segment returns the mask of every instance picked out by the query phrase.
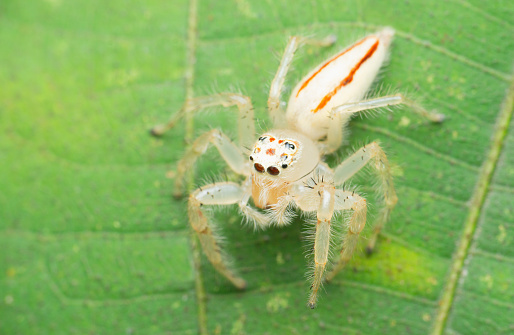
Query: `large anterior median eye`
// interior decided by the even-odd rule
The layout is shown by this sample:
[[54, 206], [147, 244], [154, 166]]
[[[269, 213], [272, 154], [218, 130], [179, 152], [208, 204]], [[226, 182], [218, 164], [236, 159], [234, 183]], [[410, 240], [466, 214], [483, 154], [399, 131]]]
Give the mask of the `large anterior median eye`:
[[269, 166], [267, 170], [269, 174], [273, 175], [277, 175], [281, 172], [280, 171], [277, 167], [273, 166]]
[[262, 173], [266, 170], [265, 169], [261, 164], [257, 163], [255, 163], [254, 166], [255, 170], [256, 170], [261, 173]]

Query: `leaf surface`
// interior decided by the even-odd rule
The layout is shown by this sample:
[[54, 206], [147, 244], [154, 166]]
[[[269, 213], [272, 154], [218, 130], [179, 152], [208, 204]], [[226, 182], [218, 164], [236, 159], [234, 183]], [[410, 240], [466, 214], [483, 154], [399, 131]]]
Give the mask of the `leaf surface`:
[[[0, 334], [196, 334], [206, 329], [213, 334], [485, 334], [513, 333], [514, 283], [514, 210], [514, 131], [511, 123], [513, 90], [512, 77], [514, 6], [508, 2], [450, 1], [443, 2], [321, 1], [182, 1], [81, 1], [40, 0], [28, 2], [6, 1], [0, 4], [0, 162], [0, 244], [4, 249], [0, 256]], [[386, 148], [395, 171], [395, 181], [400, 200], [373, 256], [367, 258], [360, 250], [346, 270], [325, 287], [316, 310], [305, 307], [308, 293], [305, 224], [300, 218], [291, 226], [257, 233], [243, 223], [235, 207], [215, 214], [226, 238], [226, 248], [249, 285], [245, 292], [237, 292], [201, 255], [190, 234], [184, 201], [171, 198], [175, 165], [187, 146], [183, 138], [194, 138], [211, 127], [219, 127], [235, 138], [235, 110], [216, 109], [195, 119], [193, 128], [182, 124], [161, 139], [150, 138], [146, 130], [180, 108], [186, 96], [238, 90], [253, 98], [260, 132], [270, 124], [266, 114], [267, 90], [289, 35], [338, 36], [337, 45], [329, 48], [307, 46], [300, 50], [286, 84], [290, 88], [315, 65], [349, 43], [386, 25], [397, 29], [390, 62], [379, 81], [386, 91], [404, 91], [448, 117], [442, 125], [429, 125], [406, 108], [372, 118], [353, 120], [349, 146], [327, 161], [333, 165], [345, 158], [348, 149], [378, 139]], [[194, 185], [202, 185], [228, 171], [212, 149], [196, 168]], [[353, 181], [365, 194], [373, 195], [369, 182], [364, 174]]]

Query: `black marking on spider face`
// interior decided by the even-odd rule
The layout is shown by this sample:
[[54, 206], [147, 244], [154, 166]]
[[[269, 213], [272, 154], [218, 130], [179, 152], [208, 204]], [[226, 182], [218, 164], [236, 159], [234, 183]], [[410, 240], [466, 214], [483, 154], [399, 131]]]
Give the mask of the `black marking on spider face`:
[[249, 158], [252, 162], [254, 160], [253, 156], [250, 156]]
[[284, 163], [283, 165], [282, 163], [282, 168], [285, 169], [289, 166], [288, 165]]
[[295, 148], [295, 145], [289, 142], [285, 142], [284, 146], [285, 146], [286, 149], [291, 150], [295, 150], [296, 146]]
[[264, 142], [265, 138], [266, 139], [268, 138], [265, 136], [261, 136], [261, 138], [260, 136], [258, 140], [261, 142]]

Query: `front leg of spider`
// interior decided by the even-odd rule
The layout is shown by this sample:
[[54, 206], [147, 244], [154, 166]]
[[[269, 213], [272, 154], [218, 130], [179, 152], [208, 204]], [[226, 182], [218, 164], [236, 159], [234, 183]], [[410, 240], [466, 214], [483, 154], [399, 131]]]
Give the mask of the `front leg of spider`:
[[308, 304], [311, 309], [315, 308], [319, 289], [322, 283], [328, 259], [330, 244], [330, 240], [331, 222], [334, 211], [335, 197], [335, 187], [327, 183], [323, 182], [317, 184], [315, 188], [311, 190], [319, 195], [319, 203], [317, 211], [317, 220], [314, 244], [314, 268], [313, 281], [311, 287], [311, 292], [309, 297]]
[[[314, 262], [311, 287], [308, 303], [309, 308], [315, 308], [317, 302], [319, 290], [324, 281], [332, 279], [337, 272], [340, 265], [349, 261], [357, 245], [359, 235], [365, 225], [367, 208], [366, 200], [353, 191], [348, 191], [337, 189], [332, 181], [333, 172], [327, 168], [324, 175], [317, 175], [317, 181], [313, 178], [304, 185], [296, 187], [292, 191], [297, 206], [304, 211], [316, 211], [316, 224], [314, 238]], [[346, 223], [332, 220], [335, 212], [352, 211], [348, 224], [343, 227], [343, 246], [335, 246], [340, 250], [330, 252], [333, 229], [331, 225], [341, 225]], [[326, 274], [330, 254], [335, 254], [339, 251], [339, 256], [334, 267]]]
[[244, 191], [240, 186], [235, 183], [226, 182], [206, 185], [196, 190], [190, 195], [188, 205], [188, 215], [191, 226], [196, 233], [201, 243], [204, 252], [207, 257], [216, 270], [222, 274], [239, 289], [244, 289], [246, 286], [246, 281], [239, 277], [229, 265], [229, 261], [222, 251], [220, 245], [220, 237], [216, 236], [214, 227], [204, 208], [205, 206], [220, 205], [228, 205], [237, 203], [243, 199]]

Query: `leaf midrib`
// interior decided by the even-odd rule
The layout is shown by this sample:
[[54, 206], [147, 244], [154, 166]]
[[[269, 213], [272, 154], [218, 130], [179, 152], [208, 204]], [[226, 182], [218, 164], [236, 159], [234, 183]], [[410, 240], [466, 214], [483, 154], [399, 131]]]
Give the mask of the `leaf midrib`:
[[431, 335], [439, 335], [443, 333], [456, 294], [457, 284], [460, 280], [465, 262], [469, 254], [471, 242], [475, 239], [477, 232], [477, 224], [486, 198], [489, 191], [490, 185], [502, 150], [514, 109], [514, 76], [511, 76], [510, 85], [508, 89], [497, 119], [491, 145], [484, 163], [479, 174], [477, 183], [474, 189], [474, 195], [471, 199], [469, 213], [464, 225], [464, 229], [460, 238], [457, 250], [454, 255], [449, 276], [443, 291], [433, 329]]
[[[194, 97], [193, 87], [194, 81], [194, 67], [196, 60], [196, 49], [198, 33], [197, 32], [197, 21], [198, 17], [197, 4], [197, 0], [190, 0], [187, 35], [186, 58], [185, 81], [185, 100], [190, 99]], [[199, 334], [203, 335], [208, 335], [207, 322], [206, 296], [201, 269], [201, 252], [195, 232], [191, 227], [189, 233], [193, 259], [195, 283], [195, 289], [197, 305]], [[194, 134], [194, 118], [189, 114], [185, 114], [186, 134], [185, 142], [190, 142]], [[187, 190], [191, 191], [194, 185], [193, 173], [190, 171], [187, 176]]]

